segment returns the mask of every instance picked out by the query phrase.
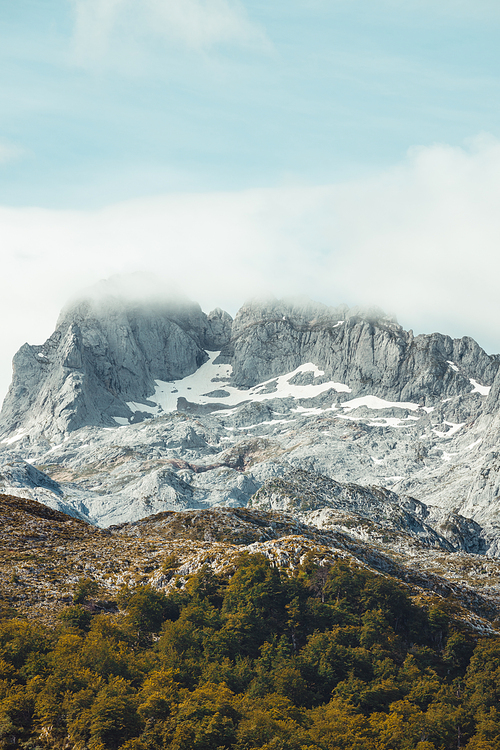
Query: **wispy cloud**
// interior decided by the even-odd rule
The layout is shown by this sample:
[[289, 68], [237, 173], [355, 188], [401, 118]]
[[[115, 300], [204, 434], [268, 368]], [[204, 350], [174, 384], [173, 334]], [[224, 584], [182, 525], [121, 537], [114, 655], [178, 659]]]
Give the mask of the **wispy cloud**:
[[0, 165], [19, 159], [26, 155], [26, 151], [21, 147], [13, 143], [3, 139], [0, 139]]
[[75, 15], [75, 28], [74, 33], [75, 55], [77, 62], [83, 65], [101, 60], [107, 52], [109, 36], [115, 25], [120, 13], [127, 4], [127, 0], [71, 0]]
[[143, 41], [155, 37], [171, 44], [180, 45], [198, 52], [205, 52], [219, 45], [234, 45], [261, 50], [268, 45], [264, 31], [249, 18], [244, 5], [240, 0], [71, 0], [75, 16], [74, 44], [76, 61], [83, 66], [102, 62], [106, 56], [112, 39], [119, 35]]
[[265, 40], [264, 32], [249, 20], [244, 4], [238, 0], [146, 0], [146, 5], [149, 11], [151, 27], [168, 37], [177, 38], [193, 49], [199, 50], [206, 49], [218, 44], [230, 43], [248, 46], [262, 45]]

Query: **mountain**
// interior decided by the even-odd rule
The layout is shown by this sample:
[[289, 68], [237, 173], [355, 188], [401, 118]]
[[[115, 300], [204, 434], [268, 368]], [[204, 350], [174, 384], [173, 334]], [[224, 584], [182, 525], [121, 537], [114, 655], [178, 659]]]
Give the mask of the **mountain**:
[[[365, 395], [431, 407], [445, 399], [476, 392], [485, 393], [498, 371], [500, 359], [488, 356], [470, 337], [456, 340], [439, 334], [414, 336], [378, 310], [331, 308], [303, 300], [250, 302], [242, 307], [234, 319], [218, 308], [207, 316], [198, 305], [183, 298], [128, 299], [113, 287], [104, 287], [100, 294], [75, 301], [62, 312], [55, 331], [42, 346], [23, 345], [14, 358], [12, 383], [0, 416], [2, 432], [25, 431], [38, 437], [59, 438], [84, 426], [115, 426], [116, 420], [139, 421], [158, 403], [157, 381], [174, 382], [193, 374], [209, 359], [207, 351], [222, 351], [213, 362], [230, 365], [231, 375], [227, 382], [238, 390], [251, 389], [276, 377], [295, 373], [294, 385], [330, 383], [331, 393], [349, 394], [349, 398]], [[294, 372], [310, 362], [318, 369]]]
[[15, 357], [13, 381], [0, 416], [0, 664], [4, 697], [0, 710], [2, 746], [66, 748], [249, 747], [372, 748], [498, 747], [495, 673], [500, 645], [500, 530], [498, 522], [500, 404], [499, 358], [487, 355], [471, 338], [455, 340], [441, 334], [415, 336], [379, 310], [331, 308], [305, 300], [255, 300], [245, 304], [233, 319], [219, 308], [207, 316], [195, 303], [137, 279], [102, 284], [65, 308], [53, 334], [43, 346], [25, 345]]
[[500, 458], [496, 448], [500, 431], [500, 358], [486, 354], [472, 338], [453, 339], [439, 333], [415, 336], [378, 309], [330, 307], [302, 299], [248, 301], [233, 318], [219, 308], [207, 315], [196, 304], [178, 294], [125, 289], [117, 282], [104, 284], [65, 307], [51, 337], [41, 346], [24, 345], [15, 356], [13, 380], [0, 415], [0, 492], [40, 501], [54, 509], [103, 527], [135, 521], [160, 512], [246, 506], [268, 512], [285, 511], [304, 524], [348, 534], [354, 539], [387, 540], [395, 551], [413, 553], [417, 542], [429, 549], [492, 556], [500, 556]]
[[231, 352], [234, 384], [241, 387], [248, 387], [294, 370], [306, 362], [312, 362], [320, 368], [328, 379], [349, 386], [352, 397], [367, 394], [398, 402], [414, 401], [422, 406], [435, 404], [437, 400], [474, 391], [473, 380], [485, 384], [492, 384], [500, 363], [497, 358], [488, 356], [471, 338], [454, 339], [440, 334], [414, 336], [412, 331], [407, 332], [394, 320], [377, 309], [330, 308], [304, 301], [273, 301], [266, 303], [251, 303], [243, 306], [236, 316], [232, 328]]

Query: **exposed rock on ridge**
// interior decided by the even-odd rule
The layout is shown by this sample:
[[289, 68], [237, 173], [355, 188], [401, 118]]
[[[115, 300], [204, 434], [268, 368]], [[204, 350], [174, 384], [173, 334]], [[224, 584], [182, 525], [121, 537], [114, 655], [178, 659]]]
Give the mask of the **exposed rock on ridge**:
[[275, 376], [292, 371], [304, 362], [312, 362], [324, 370], [326, 378], [349, 385], [354, 395], [370, 394], [394, 401], [414, 401], [432, 405], [435, 399], [473, 391], [470, 378], [490, 386], [499, 368], [499, 360], [486, 354], [472, 338], [453, 339], [439, 333], [414, 336], [412, 331], [406, 331], [394, 320], [379, 310], [348, 309], [344, 306], [335, 308], [318, 305], [274, 300], [266, 303], [252, 302], [243, 306], [237, 314], [233, 323], [231, 344], [234, 382], [241, 387], [250, 387]]
[[267, 480], [250, 500], [249, 507], [270, 511], [280, 511], [298, 516], [306, 523], [323, 528], [340, 527], [357, 536], [366, 536], [364, 520], [371, 522], [370, 535], [374, 538], [379, 537], [388, 541], [388, 535], [409, 534], [425, 545], [450, 551], [455, 550], [484, 554], [487, 547], [478, 524], [457, 514], [439, 517], [436, 529], [426, 504], [407, 496], [399, 496], [383, 487], [364, 487], [351, 483], [339, 483], [327, 477], [296, 469], [284, 478]]
[[0, 603], [9, 605], [19, 616], [53, 622], [60, 611], [71, 602], [75, 586], [82, 576], [94, 578], [100, 588], [100, 599], [88, 604], [94, 612], [116, 611], [116, 595], [123, 583], [131, 586], [148, 584], [158, 589], [168, 590], [180, 585], [204, 566], [231, 576], [238, 556], [243, 552], [263, 554], [282, 569], [293, 570], [307, 558], [327, 565], [340, 557], [398, 578], [409, 586], [412, 594], [435, 603], [437, 595], [454, 604], [464, 621], [483, 634], [498, 630], [500, 567], [498, 561], [441, 550], [437, 551], [417, 541], [414, 557], [409, 558], [351, 537], [348, 533], [332, 529], [319, 529], [285, 513], [231, 508], [175, 513], [161, 513], [135, 523], [123, 524], [104, 531], [88, 525], [37, 503], [14, 496], [0, 494], [0, 540], [2, 551], [0, 558]]

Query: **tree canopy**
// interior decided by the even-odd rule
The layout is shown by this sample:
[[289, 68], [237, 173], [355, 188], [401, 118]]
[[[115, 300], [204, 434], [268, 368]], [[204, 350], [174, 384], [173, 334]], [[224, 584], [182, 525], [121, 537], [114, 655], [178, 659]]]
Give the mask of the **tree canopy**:
[[419, 750], [490, 750], [500, 747], [500, 638], [479, 639], [438, 599], [428, 607], [416, 606], [401, 583], [341, 560], [324, 569], [309, 561], [291, 574], [277, 569], [262, 555], [243, 554], [230, 579], [204, 568], [166, 595], [147, 586], [120, 591], [118, 615], [94, 613], [85, 603], [95, 590], [87, 580], [79, 581], [72, 605], [67, 607], [55, 629], [6, 616], [0, 622], [0, 748], [59, 748], [87, 750]]

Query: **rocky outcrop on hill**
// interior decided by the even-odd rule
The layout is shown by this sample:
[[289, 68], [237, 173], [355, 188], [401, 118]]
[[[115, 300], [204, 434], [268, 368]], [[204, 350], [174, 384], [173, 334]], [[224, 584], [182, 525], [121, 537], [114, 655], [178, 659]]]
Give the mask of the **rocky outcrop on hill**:
[[394, 545], [400, 533], [416, 538], [421, 543], [431, 547], [484, 554], [487, 546], [481, 534], [481, 527], [476, 523], [457, 514], [447, 515], [439, 514], [435, 522], [426, 504], [411, 497], [398, 495], [382, 487], [364, 487], [351, 483], [341, 483], [326, 477], [299, 469], [289, 473], [286, 477], [267, 480], [249, 501], [249, 507], [264, 510], [285, 512], [299, 517], [306, 523], [323, 528], [341, 528], [356, 536], [366, 539], [367, 533], [366, 521], [370, 522], [370, 537], [384, 539], [387, 544]]
[[0, 609], [8, 609], [24, 617], [53, 623], [61, 611], [72, 603], [74, 593], [80, 581], [93, 581], [98, 593], [85, 603], [85, 608], [92, 613], [117, 611], [117, 593], [124, 584], [133, 587], [146, 584], [163, 591], [182, 588], [191, 575], [206, 567], [230, 577], [241, 554], [262, 554], [291, 575], [303, 563], [327, 565], [340, 558], [400, 579], [418, 600], [433, 603], [441, 596], [452, 604], [457, 618], [481, 633], [498, 631], [500, 566], [497, 560], [434, 549], [415, 540], [414, 555], [408, 557], [395, 553], [388, 546], [353, 538], [349, 533], [338, 529], [322, 529], [306, 524], [289, 514], [251, 509], [230, 508], [158, 514], [138, 522], [119, 525], [106, 530], [98, 529], [36, 502], [10, 495], [0, 495]]

